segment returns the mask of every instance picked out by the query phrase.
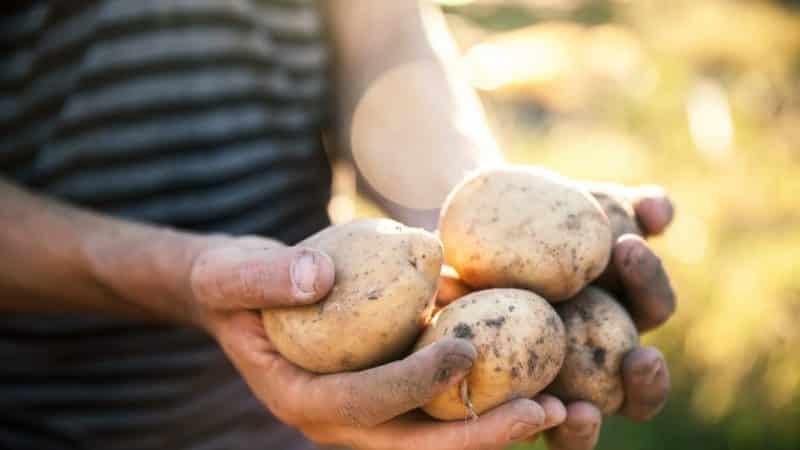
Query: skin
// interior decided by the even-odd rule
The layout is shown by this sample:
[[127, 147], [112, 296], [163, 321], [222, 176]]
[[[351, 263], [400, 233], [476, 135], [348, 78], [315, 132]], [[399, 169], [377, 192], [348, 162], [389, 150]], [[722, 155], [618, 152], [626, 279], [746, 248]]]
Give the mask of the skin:
[[[265, 335], [259, 315], [259, 309], [312, 303], [322, 298], [332, 286], [334, 269], [330, 258], [322, 252], [256, 237], [203, 236], [108, 218], [39, 197], [0, 181], [0, 292], [0, 308], [9, 311], [86, 311], [107, 313], [132, 318], [190, 324], [204, 329], [214, 336], [259, 399], [281, 420], [296, 427], [316, 442], [368, 449], [499, 449], [554, 427], [549, 437], [553, 449], [592, 448], [602, 419], [594, 405], [564, 405], [552, 395], [518, 400], [497, 407], [469, 424], [435, 422], [412, 411], [459, 382], [474, 364], [476, 349], [460, 338], [444, 340], [399, 361], [363, 371], [321, 376], [302, 370], [279, 355]], [[661, 264], [642, 240], [622, 238], [617, 242], [613, 259], [625, 287], [629, 304], [639, 305], [630, 312], [646, 327], [664, 322], [675, 306], [671, 292]], [[644, 348], [629, 353], [622, 364], [626, 398], [620, 413], [635, 420], [645, 420], [659, 411], [669, 391], [669, 377], [663, 357], [656, 349]], [[641, 211], [668, 218], [665, 198], [649, 198]], [[314, 265], [297, 277], [295, 261], [310, 256]], [[668, 224], [651, 217], [642, 222], [659, 225], [648, 232], [658, 232]], [[640, 264], [625, 264], [632, 259]]]
[[[550, 448], [569, 450], [592, 449], [600, 426], [599, 410], [588, 404], [563, 405], [557, 398], [545, 395], [509, 402], [468, 423], [440, 423], [422, 417], [413, 410], [461, 380], [474, 361], [475, 349], [462, 340], [445, 340], [397, 362], [358, 372], [320, 376], [304, 371], [281, 357], [264, 334], [258, 311], [263, 308], [310, 304], [322, 298], [332, 286], [334, 267], [326, 254], [264, 238], [195, 234], [110, 218], [37, 196], [0, 180], [0, 293], [0, 309], [19, 312], [50, 311], [99, 312], [137, 319], [187, 324], [206, 329], [220, 344], [260, 400], [278, 417], [318, 442], [353, 446], [362, 449], [500, 449], [549, 429]], [[333, 4], [330, 26], [340, 74], [336, 90], [341, 100], [337, 135], [347, 141], [352, 106], [373, 79], [394, 66], [421, 59], [433, 63], [420, 84], [441, 85], [459, 77], [444, 67], [457, 50], [446, 38], [436, 46], [428, 39], [420, 18], [417, 1], [376, 2], [372, 0], [350, 0]], [[643, 240], [623, 236], [614, 246], [612, 263], [622, 279], [623, 295], [640, 331], [662, 324], [674, 310], [674, 297], [660, 262]], [[485, 121], [478, 119], [468, 128], [453, 126], [452, 117], [481, 117], [479, 100], [470, 90], [444, 89], [436, 97], [454, 106], [451, 113], [430, 113], [422, 107], [398, 125], [410, 130], [421, 121], [442, 132], [450, 162], [460, 167], [477, 167], [480, 152], [494, 150]], [[623, 364], [626, 398], [620, 414], [642, 421], [658, 412], [669, 390], [669, 377], [663, 357], [657, 350], [644, 348], [628, 355]], [[662, 194], [639, 195], [633, 207], [646, 235], [659, 234], [671, 220], [672, 206]], [[413, 226], [426, 218], [379, 198], [394, 218]], [[295, 260], [310, 256], [314, 264], [301, 271], [295, 270]], [[433, 167], [430, 177], [446, 171]]]
[[[205, 236], [105, 217], [37, 196], [0, 180], [0, 290], [0, 309], [12, 312], [95, 312], [142, 320], [178, 323], [202, 328], [215, 338], [258, 398], [280, 420], [295, 427], [317, 443], [352, 446], [361, 449], [460, 449], [464, 448], [497, 449], [560, 423], [564, 417], [563, 405], [552, 398], [540, 403], [526, 398], [497, 407], [470, 425], [438, 423], [421, 417], [413, 411], [464, 378], [477, 357], [473, 345], [462, 339], [446, 339], [403, 359], [362, 371], [317, 376], [283, 359], [266, 336], [260, 318], [260, 309], [311, 304], [326, 296], [334, 282], [334, 265], [328, 254], [309, 248], [287, 246], [273, 240], [257, 237]], [[299, 260], [313, 262], [300, 271]]]

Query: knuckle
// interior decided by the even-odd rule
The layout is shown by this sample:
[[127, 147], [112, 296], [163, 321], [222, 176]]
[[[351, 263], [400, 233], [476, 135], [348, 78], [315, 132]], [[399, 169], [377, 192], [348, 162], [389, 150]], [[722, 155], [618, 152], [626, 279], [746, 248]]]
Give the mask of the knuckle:
[[337, 407], [336, 412], [342, 423], [347, 426], [358, 427], [369, 427], [375, 425], [370, 421], [365, 419], [361, 413], [352, 402], [346, 400]]
[[400, 386], [396, 387], [406, 399], [406, 404], [410, 407], [419, 407], [433, 400], [434, 396], [434, 392], [432, 388], [433, 384], [436, 383], [439, 377], [447, 377], [449, 374], [447, 369], [440, 369], [431, 381], [411, 380], [402, 382]]
[[378, 421], [374, 418], [375, 414], [360, 400], [360, 394], [356, 390], [354, 386], [349, 386], [339, 390], [335, 409], [334, 409], [337, 420], [340, 424], [351, 427], [362, 428], [371, 427], [378, 424]]
[[192, 265], [189, 277], [191, 290], [196, 302], [204, 306], [211, 306], [216, 299], [220, 297], [220, 287], [217, 279], [213, 275], [213, 258], [210, 258], [208, 254], [204, 253], [198, 257]]
[[248, 299], [260, 299], [263, 295], [263, 287], [266, 286], [270, 278], [268, 272], [261, 261], [252, 260], [242, 262], [236, 270], [238, 295]]

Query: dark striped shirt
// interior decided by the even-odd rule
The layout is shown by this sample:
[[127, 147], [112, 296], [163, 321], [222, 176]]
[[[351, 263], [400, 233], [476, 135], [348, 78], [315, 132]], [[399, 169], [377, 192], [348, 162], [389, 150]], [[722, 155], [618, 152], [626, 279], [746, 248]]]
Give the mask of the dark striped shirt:
[[[330, 174], [318, 133], [324, 119], [328, 83], [327, 56], [317, 4], [311, 0], [52, 0], [0, 6], [0, 175], [35, 190], [107, 214], [195, 230], [263, 234], [292, 243], [325, 226]], [[99, 316], [17, 314], [0, 319], [0, 447], [18, 449], [306, 449], [293, 430], [279, 426], [256, 400], [213, 341], [197, 330], [131, 322]]]

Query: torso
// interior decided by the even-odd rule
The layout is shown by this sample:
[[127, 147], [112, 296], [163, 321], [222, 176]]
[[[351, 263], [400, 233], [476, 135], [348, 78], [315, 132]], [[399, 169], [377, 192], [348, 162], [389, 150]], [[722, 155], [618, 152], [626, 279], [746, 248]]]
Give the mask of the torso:
[[[318, 134], [324, 119], [328, 79], [327, 58], [320, 18], [314, 1], [281, 1], [144, 0], [66, 1], [33, 2], [0, 18], [0, 174], [32, 189], [107, 214], [194, 230], [267, 235], [292, 243], [325, 226], [330, 173]], [[212, 340], [197, 330], [135, 323], [103, 317], [52, 315], [11, 315], [0, 318], [0, 357], [7, 362], [0, 369], [0, 447], [20, 448], [177, 449], [187, 448], [287, 449], [307, 447], [294, 431], [279, 426], [255, 399]]]

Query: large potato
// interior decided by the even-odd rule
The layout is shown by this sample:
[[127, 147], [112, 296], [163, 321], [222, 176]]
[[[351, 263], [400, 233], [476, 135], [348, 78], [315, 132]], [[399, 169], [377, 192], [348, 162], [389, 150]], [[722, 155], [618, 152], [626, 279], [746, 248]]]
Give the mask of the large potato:
[[571, 297], [602, 273], [608, 263], [612, 240], [609, 220], [589, 193], [568, 180], [553, 173], [533, 168], [508, 166], [481, 171], [469, 177], [456, 187], [446, 200], [440, 219], [439, 226], [447, 263], [455, 269], [466, 283], [476, 288], [495, 287], [517, 287], [530, 289], [551, 301], [559, 301]]
[[553, 383], [547, 390], [566, 402], [585, 400], [597, 405], [604, 414], [609, 415], [617, 411], [623, 403], [624, 397], [621, 370], [622, 363], [626, 354], [638, 345], [638, 334], [634, 324], [627, 312], [616, 300], [599, 288], [588, 287], [574, 298], [557, 306], [556, 309], [566, 327], [567, 343], [567, 353], [561, 370]]
[[445, 420], [461, 419], [487, 410], [513, 399], [533, 396], [550, 383], [556, 375], [563, 361], [565, 350], [564, 326], [555, 311], [546, 300], [531, 292], [515, 289], [490, 289], [469, 294], [452, 303], [439, 312], [416, 344], [417, 350], [444, 338], [451, 337], [468, 339], [475, 345], [478, 355], [473, 367], [463, 382], [438, 396], [422, 408], [431, 416]]
[[330, 227], [303, 241], [299, 245], [325, 251], [335, 264], [335, 284], [328, 296], [315, 305], [267, 309], [262, 312], [263, 322], [267, 335], [282, 355], [299, 366], [316, 373], [328, 373], [355, 370], [374, 366], [390, 360], [409, 349], [430, 317], [442, 262], [442, 246], [435, 236], [421, 229], [409, 228], [391, 220], [371, 219]]

